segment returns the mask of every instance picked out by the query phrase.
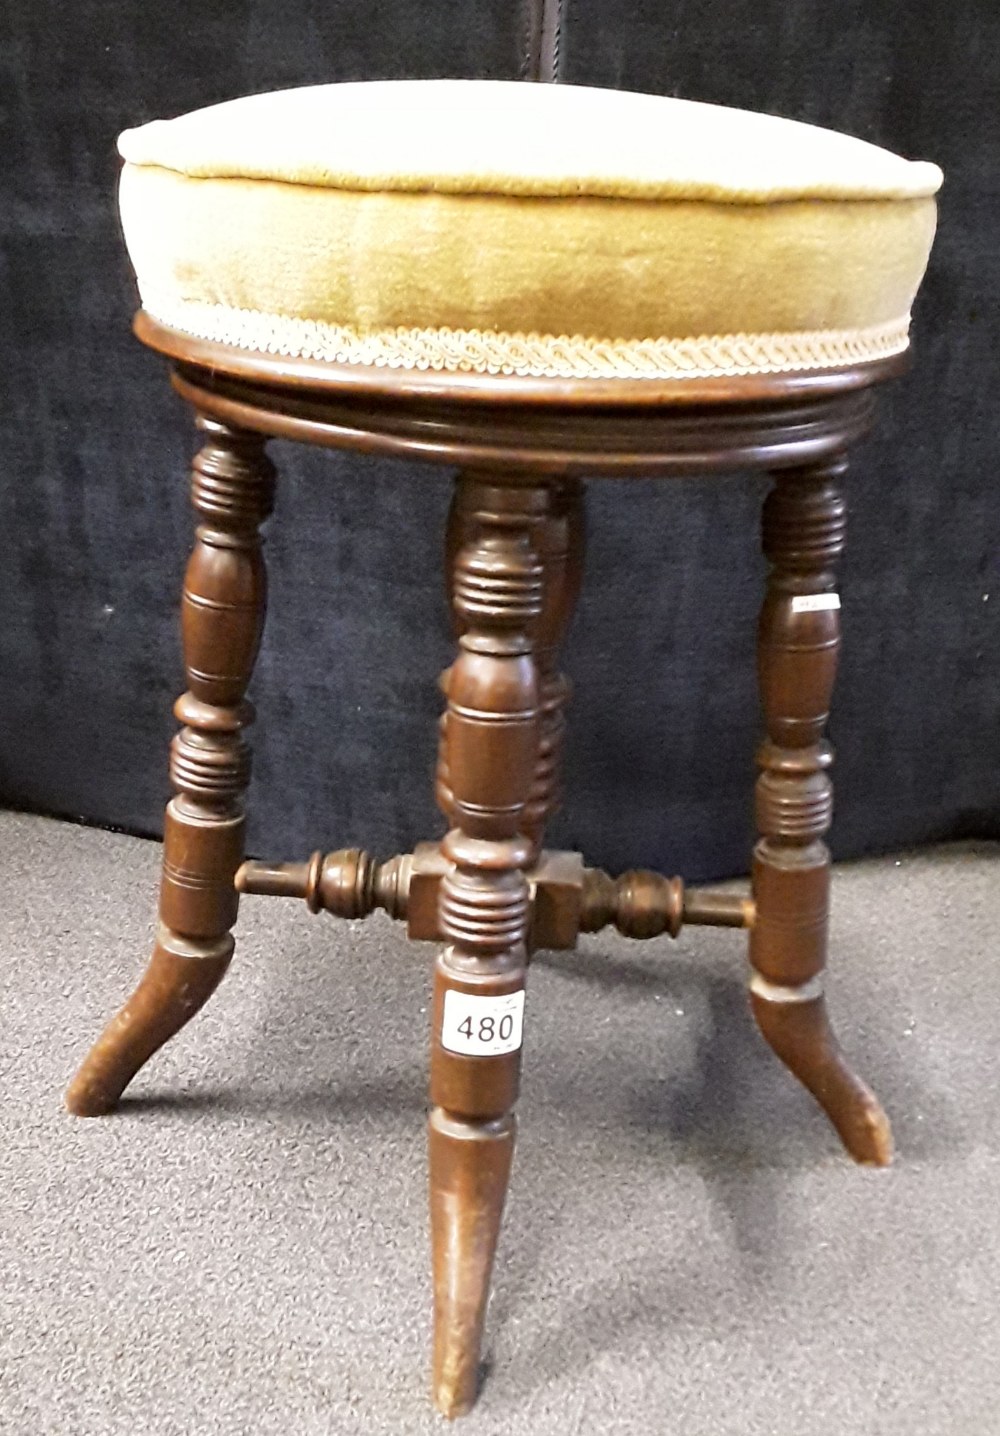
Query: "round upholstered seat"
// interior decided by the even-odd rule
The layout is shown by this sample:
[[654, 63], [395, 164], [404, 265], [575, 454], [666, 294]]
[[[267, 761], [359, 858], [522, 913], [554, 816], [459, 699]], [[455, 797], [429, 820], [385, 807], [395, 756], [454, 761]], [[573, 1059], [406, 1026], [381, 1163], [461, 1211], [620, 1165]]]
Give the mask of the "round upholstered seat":
[[779, 118], [669, 98], [567, 86], [444, 80], [339, 84], [251, 96], [124, 132], [121, 217], [144, 308], [161, 323], [195, 336], [255, 351], [354, 364], [575, 378], [730, 375], [819, 369], [883, 358], [906, 348], [910, 310], [933, 240], [940, 171], [847, 136]]

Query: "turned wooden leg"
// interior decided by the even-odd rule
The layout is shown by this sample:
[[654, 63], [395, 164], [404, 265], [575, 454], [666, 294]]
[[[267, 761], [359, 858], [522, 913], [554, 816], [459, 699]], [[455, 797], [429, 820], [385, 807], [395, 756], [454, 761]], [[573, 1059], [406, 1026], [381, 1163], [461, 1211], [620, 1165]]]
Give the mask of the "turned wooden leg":
[[66, 1105], [78, 1116], [95, 1116], [111, 1110], [140, 1066], [199, 1010], [223, 977], [233, 953], [237, 898], [232, 878], [243, 857], [243, 797], [249, 777], [249, 753], [241, 733], [253, 716], [244, 696], [259, 645], [266, 603], [266, 580], [258, 528], [270, 512], [274, 471], [264, 452], [262, 438], [198, 417], [207, 440], [192, 464], [192, 499], [201, 521], [185, 577], [182, 606], [182, 634], [188, 689], [174, 708], [182, 727], [171, 747], [171, 780], [176, 792], [166, 811], [158, 933], [151, 963], [134, 994], [97, 1040], [69, 1088]]
[[521, 825], [536, 770], [541, 700], [531, 637], [542, 605], [542, 569], [532, 544], [532, 526], [548, 501], [545, 487], [502, 487], [467, 476], [458, 480], [467, 520], [466, 541], [455, 557], [454, 601], [460, 622], [459, 654], [448, 675], [445, 744], [450, 787], [447, 813], [454, 825], [442, 847], [454, 866], [441, 881], [439, 926], [447, 944], [436, 964], [432, 1032], [430, 1143], [431, 1220], [434, 1276], [434, 1400], [449, 1418], [467, 1411], [475, 1401], [482, 1328], [514, 1145], [514, 1105], [519, 1083], [529, 897], [524, 871], [533, 851]]
[[756, 914], [750, 937], [751, 1002], [758, 1026], [771, 1047], [825, 1109], [850, 1154], [858, 1161], [884, 1165], [892, 1159], [890, 1124], [875, 1096], [849, 1067], [832, 1031], [821, 990], [827, 945], [830, 855], [823, 840], [832, 816], [831, 749], [823, 737], [835, 676], [840, 627], [834, 567], [844, 544], [845, 506], [840, 479], [847, 463], [838, 460], [782, 474], [764, 504], [763, 545], [771, 570], [760, 619], [758, 655], [760, 687], [767, 733], [758, 755], [760, 774], [756, 791], [757, 826], [761, 836], [754, 853], [753, 884]]
[[[565, 710], [572, 691], [570, 681], [559, 669], [559, 654], [578, 598], [582, 580], [585, 540], [585, 516], [583, 486], [578, 479], [552, 481], [546, 485], [544, 510], [530, 519], [530, 541], [543, 570], [541, 610], [531, 629], [540, 693], [540, 737], [532, 788], [523, 814], [522, 830], [531, 841], [533, 862], [541, 851], [546, 824], [560, 806], [562, 749], [565, 729]], [[454, 604], [454, 564], [458, 551], [475, 525], [468, 488], [457, 485], [449, 516], [446, 546], [449, 598], [452, 604], [456, 638], [462, 633], [463, 619]], [[446, 715], [442, 715], [437, 780], [437, 801], [451, 820], [452, 802], [445, 736]], [[442, 674], [442, 688], [447, 691], [448, 673]]]
[[566, 722], [564, 713], [571, 695], [571, 681], [559, 670], [559, 655], [579, 594], [583, 571], [585, 536], [585, 516], [582, 484], [576, 479], [554, 484], [549, 490], [548, 511], [532, 532], [532, 541], [543, 567], [542, 609], [534, 628], [533, 637], [539, 681], [540, 709], [540, 736], [534, 779], [523, 819], [523, 830], [532, 842], [534, 860], [542, 849], [546, 824], [561, 805], [561, 760]]

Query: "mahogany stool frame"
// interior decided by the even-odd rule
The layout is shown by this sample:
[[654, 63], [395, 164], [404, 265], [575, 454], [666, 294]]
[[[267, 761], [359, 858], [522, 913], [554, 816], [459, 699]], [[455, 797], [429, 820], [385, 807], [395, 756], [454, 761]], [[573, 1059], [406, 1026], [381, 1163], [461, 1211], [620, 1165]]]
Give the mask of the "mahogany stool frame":
[[[206, 1002], [230, 964], [239, 893], [292, 895], [346, 918], [381, 908], [405, 922], [411, 938], [440, 940], [432, 1020], [429, 1135], [434, 1294], [433, 1398], [447, 1416], [462, 1414], [475, 1401], [483, 1320], [513, 1151], [523, 993], [529, 954], [539, 948], [573, 949], [579, 934], [612, 924], [631, 937], [677, 934], [684, 922], [748, 929], [751, 1008], [765, 1040], [822, 1105], [854, 1159], [883, 1165], [892, 1158], [889, 1124], [876, 1098], [850, 1068], [830, 1028], [823, 996], [830, 877], [831, 750], [824, 736], [840, 641], [835, 566], [844, 546], [844, 452], [872, 423], [875, 384], [901, 371], [901, 357], [823, 371], [729, 378], [566, 380], [391, 370], [247, 353], [171, 331], [139, 312], [137, 337], [172, 361], [174, 387], [193, 406], [204, 443], [193, 464], [193, 502], [200, 522], [183, 589], [182, 630], [188, 689], [174, 707], [182, 727], [172, 745], [157, 941], [149, 968], [132, 997], [95, 1044], [67, 1092], [70, 1111], [90, 1117], [110, 1111], [137, 1070]], [[758, 751], [757, 828], [749, 896], [686, 890], [681, 879], [634, 871], [615, 879], [543, 844], [545, 823], [558, 804], [560, 752], [569, 687], [557, 657], [583, 575], [583, 480], [765, 469], [775, 481], [763, 509], [763, 547], [771, 569], [759, 621], [758, 668], [766, 735]], [[381, 864], [354, 849], [301, 864], [245, 863], [243, 800], [251, 769], [243, 732], [254, 716], [245, 698], [265, 618], [266, 588], [259, 528], [270, 512], [275, 473], [264, 449], [268, 437], [445, 463], [459, 469], [446, 542], [458, 655], [446, 675], [436, 792], [451, 831]]]

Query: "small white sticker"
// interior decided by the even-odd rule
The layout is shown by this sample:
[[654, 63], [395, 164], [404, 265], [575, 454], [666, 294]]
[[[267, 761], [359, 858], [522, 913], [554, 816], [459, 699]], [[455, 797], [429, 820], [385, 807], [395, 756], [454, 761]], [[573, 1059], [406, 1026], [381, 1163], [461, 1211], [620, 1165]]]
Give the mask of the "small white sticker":
[[815, 594], [793, 596], [791, 608], [793, 613], [819, 612], [829, 610], [838, 610], [841, 606], [839, 593], [834, 592], [827, 592]]
[[500, 996], [475, 995], [449, 988], [445, 993], [441, 1037], [442, 1045], [452, 1052], [476, 1056], [497, 1056], [518, 1050], [522, 1044], [523, 1016], [525, 992], [521, 990]]

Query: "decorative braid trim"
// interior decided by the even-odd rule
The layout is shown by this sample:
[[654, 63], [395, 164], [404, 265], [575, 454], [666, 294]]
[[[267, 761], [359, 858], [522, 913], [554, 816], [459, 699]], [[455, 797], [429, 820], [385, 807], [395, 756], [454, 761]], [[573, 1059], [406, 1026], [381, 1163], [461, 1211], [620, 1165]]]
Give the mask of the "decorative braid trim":
[[371, 330], [192, 301], [163, 301], [144, 293], [144, 309], [159, 322], [192, 336], [255, 352], [374, 367], [570, 379], [720, 377], [830, 368], [888, 357], [908, 348], [909, 317], [889, 324], [857, 329], [699, 336], [690, 338], [610, 339], [443, 328], [395, 328]]

